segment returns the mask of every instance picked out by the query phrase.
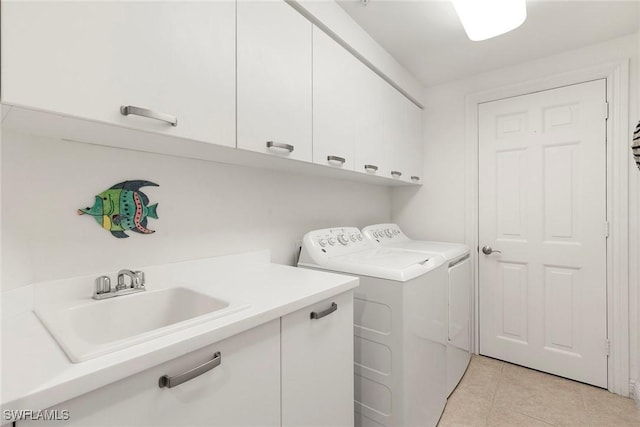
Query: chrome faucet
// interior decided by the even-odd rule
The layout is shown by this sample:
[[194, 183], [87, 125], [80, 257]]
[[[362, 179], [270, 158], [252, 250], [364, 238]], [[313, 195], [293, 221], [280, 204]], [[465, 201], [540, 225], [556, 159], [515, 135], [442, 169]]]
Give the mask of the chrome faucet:
[[[117, 279], [117, 283], [116, 290], [122, 290], [132, 288], [137, 288], [144, 287], [145, 279], [144, 272], [140, 271], [134, 271], [127, 269], [123, 269], [118, 272]], [[125, 276], [130, 278], [129, 285], [125, 284]]]
[[[145, 274], [141, 271], [134, 271], [127, 269], [123, 269], [118, 272], [117, 279], [117, 284], [115, 288], [111, 288], [111, 279], [107, 276], [101, 276], [96, 279], [93, 299], [99, 300], [145, 291]], [[129, 277], [129, 283], [127, 283], [126, 277]]]

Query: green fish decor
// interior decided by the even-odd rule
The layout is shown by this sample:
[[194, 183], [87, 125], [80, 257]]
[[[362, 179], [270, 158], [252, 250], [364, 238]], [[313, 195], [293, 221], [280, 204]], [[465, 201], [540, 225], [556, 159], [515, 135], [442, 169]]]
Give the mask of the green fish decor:
[[129, 237], [124, 231], [129, 230], [143, 234], [150, 234], [156, 232], [147, 228], [148, 218], [158, 219], [157, 212], [157, 203], [149, 206], [149, 198], [139, 189], [143, 186], [159, 186], [152, 182], [143, 180], [134, 180], [118, 183], [96, 196], [94, 205], [77, 211], [78, 215], [86, 214], [92, 216], [98, 224], [117, 238], [125, 238]]

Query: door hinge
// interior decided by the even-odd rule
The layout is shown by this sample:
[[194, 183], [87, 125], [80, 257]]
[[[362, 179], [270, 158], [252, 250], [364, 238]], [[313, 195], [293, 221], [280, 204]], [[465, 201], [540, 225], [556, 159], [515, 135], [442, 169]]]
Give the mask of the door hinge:
[[605, 221], [605, 238], [609, 238], [610, 232], [610, 225], [609, 221]]
[[609, 106], [608, 102], [605, 102], [604, 105], [604, 119], [607, 120], [608, 120], [609, 116]]
[[611, 348], [611, 343], [609, 339], [605, 339], [605, 350], [606, 356], [610, 356]]

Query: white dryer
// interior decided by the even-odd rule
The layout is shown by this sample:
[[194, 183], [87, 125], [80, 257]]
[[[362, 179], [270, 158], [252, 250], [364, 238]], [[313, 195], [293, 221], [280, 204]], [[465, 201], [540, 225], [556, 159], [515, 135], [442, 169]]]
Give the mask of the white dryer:
[[446, 355], [446, 301], [447, 269], [445, 260], [441, 256], [376, 247], [366, 240], [357, 228], [346, 227], [311, 231], [305, 234], [298, 267], [326, 270], [358, 276], [360, 285], [354, 292], [354, 377], [356, 426], [436, 426], [446, 403], [445, 359]]
[[471, 304], [472, 274], [468, 245], [442, 242], [410, 240], [396, 224], [378, 224], [365, 227], [362, 232], [366, 239], [379, 247], [384, 247], [407, 251], [413, 251], [428, 254], [438, 254], [444, 257], [448, 265], [448, 297], [447, 310], [448, 314], [447, 343], [447, 397], [451, 394], [464, 374], [470, 361], [471, 353]]

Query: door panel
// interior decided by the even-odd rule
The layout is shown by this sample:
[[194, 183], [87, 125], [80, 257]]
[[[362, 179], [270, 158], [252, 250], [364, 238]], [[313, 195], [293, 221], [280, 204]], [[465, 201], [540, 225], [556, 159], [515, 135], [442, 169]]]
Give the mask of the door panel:
[[526, 308], [528, 303], [527, 298], [528, 283], [527, 278], [527, 266], [523, 264], [513, 263], [500, 263], [499, 268], [499, 280], [501, 293], [500, 298], [502, 310], [497, 312], [501, 317], [501, 333], [499, 337], [524, 344], [528, 344], [527, 329], [527, 312]]
[[479, 266], [480, 276], [480, 352], [489, 356], [603, 387], [607, 387], [606, 320], [606, 237], [604, 231], [606, 216], [606, 121], [602, 107], [606, 100], [606, 81], [599, 80], [482, 104], [479, 108], [479, 246], [491, 246], [496, 252], [489, 255], [480, 253]]
[[579, 195], [583, 193], [580, 184], [580, 143], [571, 143], [564, 145], [544, 148], [544, 197], [545, 213], [544, 236], [546, 241], [580, 242], [576, 225], [580, 223], [580, 212], [576, 207], [579, 203]]
[[496, 172], [497, 176], [495, 193], [502, 195], [497, 201], [497, 215], [496, 219], [498, 228], [498, 235], [503, 239], [526, 239], [526, 213], [527, 193], [525, 188], [527, 175], [526, 150], [507, 150], [496, 153]]

